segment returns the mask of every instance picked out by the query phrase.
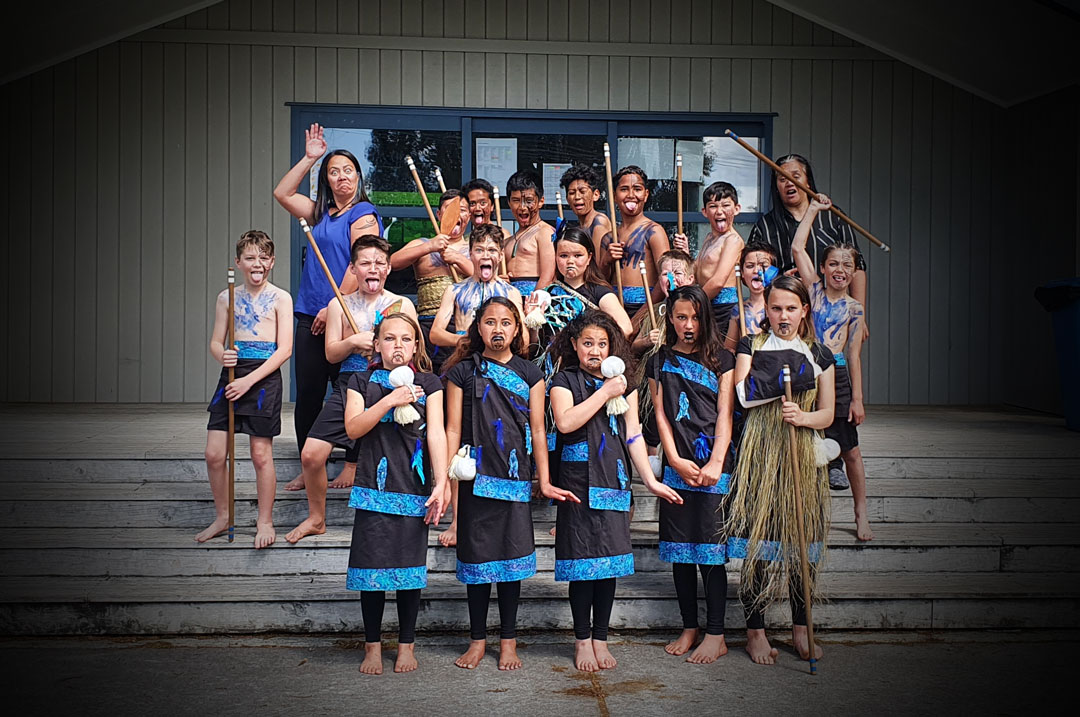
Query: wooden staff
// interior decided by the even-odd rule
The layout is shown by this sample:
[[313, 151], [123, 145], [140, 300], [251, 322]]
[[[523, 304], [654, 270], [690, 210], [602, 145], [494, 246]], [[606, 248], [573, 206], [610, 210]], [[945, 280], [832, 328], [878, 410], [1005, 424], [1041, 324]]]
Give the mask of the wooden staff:
[[437, 182], [440, 189], [440, 192], [445, 193], [447, 190], [441, 171], [438, 167], [435, 167], [434, 171]]
[[[807, 185], [797, 180], [789, 173], [729, 129], [725, 129], [725, 134], [731, 137], [744, 148], [753, 154], [760, 160], [789, 181], [813, 199], [817, 195]], [[890, 247], [862, 227], [833, 205], [829, 209], [854, 229], [863, 235], [873, 243], [886, 252], [890, 252]]]
[[[503, 230], [501, 210], [500, 195], [498, 186], [493, 186], [493, 194], [495, 206], [495, 210], [496, 224], [500, 230], [500, 233]], [[501, 260], [501, 267], [503, 276], [509, 277], [506, 263], [505, 252], [503, 249], [500, 254]]]
[[659, 328], [651, 294], [650, 288], [648, 284], [646, 263], [643, 259], [639, 264], [639, 267], [642, 279], [642, 284], [645, 294], [650, 318], [654, 328]]
[[[606, 176], [608, 192], [608, 199], [610, 220], [612, 228], [612, 244], [618, 244], [618, 240], [612, 172], [609, 143], [604, 142], [604, 153], [606, 169]], [[622, 266], [622, 260], [616, 262], [615, 271], [617, 281], [618, 295], [621, 305], [625, 306], [623, 291], [623, 281], [621, 272]]]
[[[789, 448], [794, 486], [796, 509], [796, 514], [799, 542], [803, 598], [805, 603], [809, 649], [809, 657], [810, 673], [816, 676], [816, 666], [815, 647], [812, 616], [811, 591], [809, 573], [808, 551], [805, 532], [804, 517], [804, 508], [801, 490], [801, 478], [797, 452], [796, 426], [788, 423]], [[786, 401], [793, 402], [792, 394], [790, 368], [786, 363], [783, 367], [783, 377]]]
[[735, 311], [739, 329], [738, 337], [742, 338], [745, 337], [745, 324], [742, 315], [742, 309], [741, 305], [742, 301], [741, 267], [737, 263], [735, 267], [735, 275], [736, 281], [735, 285], [736, 297]]
[[304, 218], [299, 219], [302, 230], [306, 233], [310, 246], [313, 250], [329, 282], [338, 301], [351, 328], [354, 333], [360, 333], [352, 314], [345, 302], [344, 298], [339, 289], [338, 285], [329, 269], [313, 235], [309, 226]]
[[683, 163], [681, 154], [676, 154], [677, 180], [677, 232], [683, 235]]
[[[412, 158], [407, 155], [405, 160], [424, 205], [436, 236], [441, 232], [440, 224], [436, 219], [425, 190], [419, 176]], [[450, 265], [452, 279], [456, 284], [459, 280], [455, 267]], [[436, 174], [442, 187], [442, 181], [441, 174], [436, 167]]]
[[[235, 415], [234, 402], [226, 397], [228, 405], [227, 447], [228, 467], [228, 542], [234, 542], [235, 526]], [[231, 266], [227, 272], [228, 298], [228, 317], [226, 347], [235, 350], [235, 304], [234, 300], [235, 284], [235, 271]], [[228, 385], [235, 381], [235, 366], [229, 366], [228, 371]]]
[[556, 193], [556, 200], [558, 216], [559, 220], [564, 220], [564, 212], [562, 202], [561, 192], [557, 190]]

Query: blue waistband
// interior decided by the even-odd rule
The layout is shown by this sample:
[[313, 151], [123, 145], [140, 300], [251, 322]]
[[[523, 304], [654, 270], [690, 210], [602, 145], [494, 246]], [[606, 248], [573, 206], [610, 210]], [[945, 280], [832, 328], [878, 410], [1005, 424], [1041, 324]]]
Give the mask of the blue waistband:
[[[782, 560], [784, 557], [782, 545], [779, 541], [763, 541], [756, 555], [752, 556], [755, 560], [770, 561]], [[747, 559], [749, 550], [749, 542], [746, 538], [732, 537], [727, 540], [727, 558]], [[821, 542], [815, 542], [808, 545], [808, 557], [811, 563], [820, 561], [823, 546]]]
[[427, 565], [411, 567], [391, 568], [348, 568], [346, 588], [350, 590], [367, 591], [390, 591], [420, 589], [427, 587]]
[[713, 494], [728, 494], [730, 487], [730, 474], [723, 473], [717, 483], [711, 486], [692, 486], [686, 483], [677, 472], [669, 466], [664, 466], [662, 482], [673, 489], [708, 493]]
[[724, 287], [711, 302], [715, 305], [728, 304], [735, 304], [738, 298], [736, 287]]
[[521, 581], [537, 573], [536, 551], [526, 556], [512, 559], [491, 561], [483, 563], [465, 563], [459, 560], [457, 562], [456, 575], [458, 580], [465, 584], [478, 584]]
[[492, 499], [517, 502], [530, 502], [532, 482], [525, 480], [500, 478], [488, 475], [477, 474], [474, 481], [473, 492], [475, 496]]
[[260, 341], [234, 341], [238, 354], [238, 359], [269, 359], [277, 348], [276, 342]]
[[596, 510], [609, 510], [629, 512], [631, 503], [631, 490], [626, 490], [596, 487], [589, 486], [588, 502], [589, 508]]
[[660, 541], [659, 546], [659, 556], [662, 561], [673, 563], [686, 563], [704, 565], [719, 565], [727, 562], [727, 552], [725, 543], [688, 543]]
[[564, 445], [562, 449], [561, 458], [563, 461], [574, 462], [581, 462], [588, 461], [589, 450], [587, 442], [583, 441], [578, 443]]
[[833, 355], [836, 366], [847, 366], [846, 356], [842, 353], [837, 353]]
[[644, 304], [646, 301], [646, 296], [644, 287], [632, 286], [623, 286], [623, 297], [624, 303], [637, 304]]
[[555, 567], [555, 581], [597, 580], [615, 577], [623, 577], [634, 573], [634, 558], [633, 553], [603, 557], [556, 560]]
[[422, 495], [398, 493], [357, 486], [353, 486], [350, 494], [349, 507], [373, 512], [414, 517], [423, 517], [426, 513], [425, 504], [429, 497]]
[[354, 353], [348, 356], [341, 364], [339, 371], [345, 373], [358, 373], [367, 370], [369, 363], [368, 359], [362, 355]]
[[516, 288], [520, 292], [523, 297], [526, 297], [536, 290], [537, 280], [535, 279], [518, 279], [510, 282], [512, 286]]

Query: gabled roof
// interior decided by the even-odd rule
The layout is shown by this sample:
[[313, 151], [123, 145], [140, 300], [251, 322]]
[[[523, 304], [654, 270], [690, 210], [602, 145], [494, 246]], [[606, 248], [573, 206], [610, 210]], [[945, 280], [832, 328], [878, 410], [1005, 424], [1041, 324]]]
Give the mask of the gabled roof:
[[1074, 0], [844, 0], [769, 0], [769, 2], [1006, 108], [1080, 82], [1080, 62], [1075, 54], [1080, 37], [1080, 2]]

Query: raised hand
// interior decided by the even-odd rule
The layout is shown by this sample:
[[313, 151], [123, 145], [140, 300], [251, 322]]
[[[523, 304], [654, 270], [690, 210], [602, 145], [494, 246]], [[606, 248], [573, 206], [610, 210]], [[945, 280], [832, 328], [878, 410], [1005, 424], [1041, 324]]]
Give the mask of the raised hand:
[[324, 130], [319, 124], [313, 123], [309, 129], [305, 130], [305, 153], [308, 158], [313, 160], [317, 160], [325, 154], [327, 150], [327, 145], [324, 138]]

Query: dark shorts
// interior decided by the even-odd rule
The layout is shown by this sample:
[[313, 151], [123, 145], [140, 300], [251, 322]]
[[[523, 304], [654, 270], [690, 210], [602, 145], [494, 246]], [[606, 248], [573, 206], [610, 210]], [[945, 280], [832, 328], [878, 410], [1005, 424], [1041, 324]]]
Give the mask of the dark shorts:
[[846, 366], [837, 364], [835, 368], [836, 399], [835, 404], [834, 421], [824, 432], [826, 437], [835, 440], [840, 445], [841, 451], [847, 451], [859, 445], [857, 429], [856, 425], [848, 420], [848, 413], [850, 408], [852, 393], [850, 375]]
[[[272, 438], [280, 435], [281, 431], [280, 413], [271, 418], [257, 416], [235, 415], [235, 433], [248, 435], [252, 437], [261, 437]], [[228, 431], [228, 420], [227, 413], [211, 413], [207, 428], [209, 430]]]
[[[234, 405], [235, 423], [235, 432], [255, 437], [264, 437], [271, 438], [281, 433], [282, 378], [279, 369], [252, 386]], [[207, 430], [228, 431], [228, 401], [224, 399], [224, 389], [228, 382], [228, 369], [223, 368], [208, 410], [210, 414]], [[235, 371], [235, 378], [241, 378], [249, 374], [264, 363], [264, 359], [239, 359]]]

